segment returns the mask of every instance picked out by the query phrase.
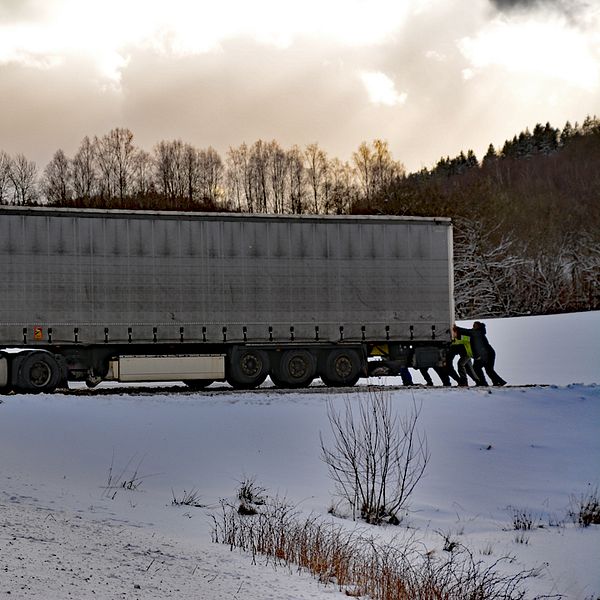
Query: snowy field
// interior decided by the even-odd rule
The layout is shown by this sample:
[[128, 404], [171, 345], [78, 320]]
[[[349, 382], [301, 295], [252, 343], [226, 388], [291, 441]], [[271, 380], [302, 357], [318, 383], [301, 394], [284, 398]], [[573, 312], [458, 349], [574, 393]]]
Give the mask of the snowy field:
[[[86, 599], [90, 598], [311, 599], [347, 597], [334, 585], [324, 585], [293, 568], [273, 567], [211, 541], [211, 514], [216, 512], [221, 498], [234, 496], [241, 480], [252, 476], [273, 495], [284, 496], [306, 513], [328, 514], [334, 487], [320, 458], [319, 435], [331, 439], [326, 413], [327, 399], [341, 407], [347, 397], [358, 403], [363, 394], [315, 388], [287, 394], [269, 388], [268, 382], [260, 391], [234, 394], [209, 389], [204, 392], [129, 394], [127, 388], [96, 395], [0, 395], [0, 598]], [[527, 580], [528, 597], [551, 595], [583, 600], [600, 599], [600, 526], [577, 528], [567, 516], [574, 497], [600, 485], [600, 312], [581, 314], [486, 321], [489, 338], [498, 353], [497, 370], [511, 385], [540, 384], [532, 387], [450, 389], [418, 387], [391, 389], [401, 383], [394, 378], [369, 382], [389, 386], [394, 405], [402, 415], [415, 401], [422, 406], [418, 425], [427, 435], [431, 457], [426, 474], [411, 499], [410, 511], [401, 525], [372, 529], [378, 536], [416, 536], [431, 551], [441, 554], [445, 536], [467, 546], [477, 559], [489, 563], [507, 555], [513, 559], [502, 568], [512, 570], [536, 569], [537, 576]], [[204, 507], [172, 506], [173, 494], [180, 499], [184, 491], [196, 491]], [[515, 513], [531, 516], [533, 528], [522, 533], [512, 526]], [[137, 489], [107, 488], [110, 472], [114, 481], [134, 481]]]

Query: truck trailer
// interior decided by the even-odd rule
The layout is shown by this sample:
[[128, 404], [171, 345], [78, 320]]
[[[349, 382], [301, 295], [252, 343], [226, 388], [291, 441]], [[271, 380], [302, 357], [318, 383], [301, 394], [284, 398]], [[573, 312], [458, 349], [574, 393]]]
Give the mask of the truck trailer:
[[215, 381], [226, 381], [236, 389], [256, 388], [269, 376], [276, 386], [302, 388], [319, 376], [326, 386], [350, 386], [374, 373], [397, 374], [403, 367], [422, 368], [443, 366], [453, 318], [452, 228], [450, 219], [384, 216], [326, 216], [164, 212], [5, 206], [0, 207], [0, 258], [3, 274], [0, 289], [0, 391], [49, 392], [79, 380], [92, 387], [105, 380], [126, 382], [181, 381], [198, 390]]

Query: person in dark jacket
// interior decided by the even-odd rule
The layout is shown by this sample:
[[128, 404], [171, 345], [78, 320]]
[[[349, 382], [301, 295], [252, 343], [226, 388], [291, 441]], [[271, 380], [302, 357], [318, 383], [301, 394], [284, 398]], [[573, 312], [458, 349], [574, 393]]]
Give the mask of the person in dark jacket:
[[484, 323], [477, 321], [473, 323], [473, 329], [467, 329], [455, 326], [455, 331], [457, 335], [465, 335], [469, 336], [473, 358], [473, 368], [480, 382], [479, 385], [487, 386], [488, 384], [484, 374], [484, 369], [491, 380], [493, 385], [498, 386], [502, 386], [507, 383], [499, 376], [494, 369], [495, 359], [496, 355], [486, 336], [486, 328]]

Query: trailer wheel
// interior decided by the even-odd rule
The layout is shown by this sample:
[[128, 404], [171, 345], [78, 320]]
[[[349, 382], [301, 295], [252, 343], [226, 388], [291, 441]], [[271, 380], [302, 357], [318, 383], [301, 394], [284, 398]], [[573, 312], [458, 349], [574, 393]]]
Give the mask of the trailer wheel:
[[321, 374], [321, 378], [326, 385], [330, 387], [353, 386], [358, 380], [360, 376], [361, 362], [359, 355], [354, 349], [335, 349], [329, 353], [326, 358], [324, 370]]
[[18, 390], [30, 393], [53, 392], [62, 380], [62, 374], [61, 369], [57, 361], [52, 354], [45, 352], [34, 352], [24, 357], [19, 366], [16, 385]]
[[316, 375], [317, 365], [316, 357], [309, 351], [304, 349], [292, 349], [285, 352], [281, 358], [279, 365], [275, 373], [271, 375], [282, 383], [282, 387], [299, 388], [308, 386], [312, 381]]
[[194, 380], [184, 380], [183, 382], [186, 386], [195, 391], [203, 390], [215, 381], [211, 379], [196, 379]]
[[226, 379], [235, 389], [251, 389], [256, 387], [265, 381], [269, 371], [269, 366], [268, 355], [261, 350], [254, 348], [233, 348], [230, 353]]

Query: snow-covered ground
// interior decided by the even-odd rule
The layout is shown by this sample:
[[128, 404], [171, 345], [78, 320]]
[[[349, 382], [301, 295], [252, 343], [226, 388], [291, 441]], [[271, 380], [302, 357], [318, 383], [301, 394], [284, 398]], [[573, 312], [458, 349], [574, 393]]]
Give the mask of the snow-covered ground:
[[[192, 598], [296, 599], [344, 597], [334, 585], [325, 586], [296, 570], [253, 564], [250, 557], [211, 542], [211, 515], [221, 498], [233, 496], [243, 477], [253, 477], [272, 494], [282, 495], [308, 513], [328, 514], [334, 488], [320, 457], [319, 435], [330, 438], [326, 411], [327, 399], [340, 407], [348, 396], [354, 404], [363, 396], [324, 388], [283, 394], [266, 386], [258, 392], [231, 394], [209, 389], [202, 393], [152, 393], [134, 396], [122, 390], [100, 395], [0, 395], [0, 598]], [[441, 554], [444, 535], [469, 547], [476, 558], [490, 562], [507, 555], [515, 559], [505, 569], [539, 569], [539, 575], [527, 581], [529, 595], [554, 594], [580, 600], [600, 598], [600, 526], [577, 528], [567, 517], [572, 496], [579, 496], [600, 483], [600, 312], [581, 314], [486, 321], [489, 337], [498, 354], [497, 371], [512, 384], [552, 384], [547, 386], [477, 389], [410, 388], [389, 390], [395, 407], [403, 414], [415, 401], [422, 406], [418, 425], [427, 435], [431, 457], [425, 476], [413, 495], [409, 514], [401, 526], [376, 529], [383, 537], [404, 532], [418, 536], [429, 549]], [[184, 491], [196, 490], [204, 507], [172, 506], [173, 494], [180, 499]], [[535, 527], [522, 533], [513, 529], [514, 514], [530, 515]], [[136, 489], [106, 489], [111, 468], [113, 481], [132, 480], [137, 470]], [[398, 385], [392, 378], [370, 383]]]

